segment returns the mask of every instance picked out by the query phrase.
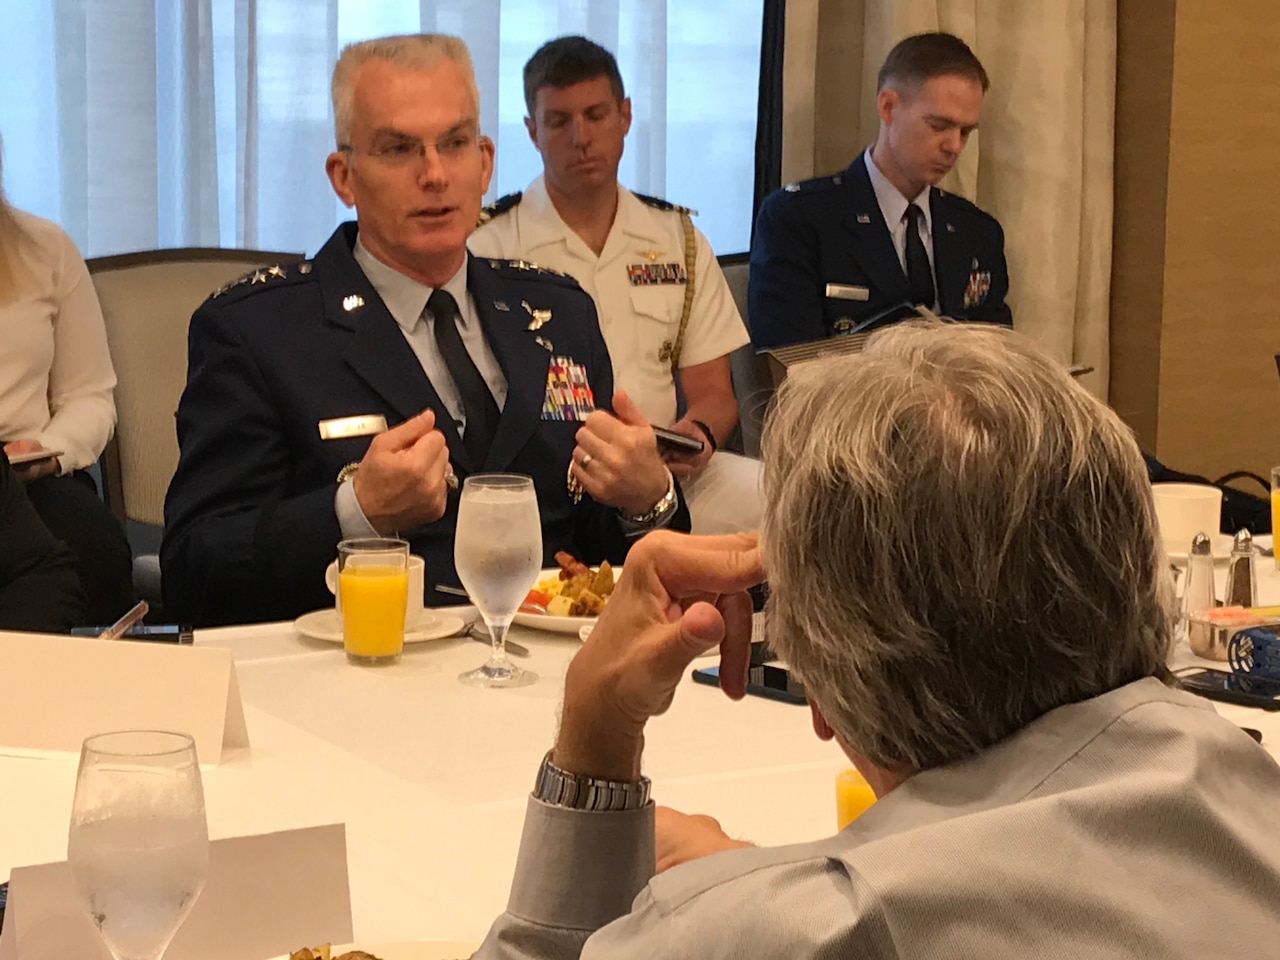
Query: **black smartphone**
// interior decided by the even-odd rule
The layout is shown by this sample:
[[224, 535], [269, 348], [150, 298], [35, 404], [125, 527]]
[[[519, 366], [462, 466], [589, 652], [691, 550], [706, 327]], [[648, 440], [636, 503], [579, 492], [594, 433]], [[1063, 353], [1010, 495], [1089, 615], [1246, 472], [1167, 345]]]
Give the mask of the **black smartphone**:
[[1280, 710], [1280, 681], [1261, 679], [1214, 669], [1195, 668], [1176, 674], [1184, 688], [1191, 692], [1214, 700], [1259, 708], [1270, 711]]
[[[193, 630], [189, 625], [166, 624], [135, 624], [127, 629], [121, 639], [182, 644], [193, 644]], [[109, 626], [85, 626], [73, 628], [70, 635], [98, 637], [102, 634]]]
[[692, 438], [668, 429], [654, 426], [653, 429], [657, 439], [658, 446], [661, 451], [678, 454], [700, 454], [704, 448], [703, 441]]
[[[790, 672], [785, 665], [772, 663], [749, 666], [746, 692], [750, 695], [761, 696], [783, 702], [802, 705], [807, 703], [804, 687]], [[691, 676], [695, 682], [716, 686], [720, 685], [719, 666], [694, 669]]]

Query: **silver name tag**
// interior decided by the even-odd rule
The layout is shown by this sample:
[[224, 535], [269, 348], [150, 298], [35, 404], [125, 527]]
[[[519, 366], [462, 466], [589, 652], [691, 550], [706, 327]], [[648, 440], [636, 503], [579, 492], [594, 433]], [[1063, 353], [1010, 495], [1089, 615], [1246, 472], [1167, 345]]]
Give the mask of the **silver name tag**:
[[869, 288], [861, 286], [831, 283], [827, 283], [826, 288], [826, 298], [860, 301], [867, 301], [869, 297]]
[[318, 421], [318, 429], [322, 440], [330, 440], [379, 434], [387, 430], [387, 422], [383, 415], [361, 415], [356, 416]]

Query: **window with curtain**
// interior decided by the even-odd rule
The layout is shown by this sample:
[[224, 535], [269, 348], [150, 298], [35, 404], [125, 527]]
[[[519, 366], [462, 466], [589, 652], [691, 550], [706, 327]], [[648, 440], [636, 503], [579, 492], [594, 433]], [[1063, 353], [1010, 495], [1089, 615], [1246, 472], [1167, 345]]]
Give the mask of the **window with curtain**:
[[489, 199], [525, 187], [541, 168], [523, 125], [522, 65], [540, 44], [555, 36], [580, 32], [616, 54], [635, 113], [619, 177], [627, 187], [697, 209], [697, 222], [720, 253], [746, 250], [751, 226], [762, 0], [28, 0], [0, 5], [0, 61], [7, 66], [0, 106], [4, 189], [13, 204], [63, 224], [87, 256], [172, 246], [220, 246], [312, 252], [349, 213], [336, 199], [324, 173], [324, 159], [334, 146], [328, 79], [338, 52], [345, 43], [389, 33], [444, 32], [460, 34], [472, 49], [482, 101], [482, 127], [497, 141], [497, 165]]

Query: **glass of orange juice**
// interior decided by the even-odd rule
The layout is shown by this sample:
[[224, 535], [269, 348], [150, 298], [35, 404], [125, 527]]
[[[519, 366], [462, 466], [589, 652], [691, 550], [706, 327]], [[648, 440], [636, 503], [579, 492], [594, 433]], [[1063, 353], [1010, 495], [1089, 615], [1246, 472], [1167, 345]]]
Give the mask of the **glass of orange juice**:
[[848, 767], [837, 774], [835, 782], [837, 821], [837, 829], [842, 830], [856, 819], [876, 802], [877, 798], [872, 788], [864, 777], [856, 768]]
[[358, 538], [341, 541], [338, 546], [339, 588], [342, 614], [344, 647], [349, 662], [361, 665], [383, 665], [398, 662], [403, 649], [409, 578], [408, 564], [409, 546], [405, 540], [393, 538]]
[[[1271, 487], [1271, 512], [1273, 541], [1280, 537], [1280, 466], [1272, 468], [1270, 473]], [[1277, 569], [1280, 569], [1280, 553], [1274, 551]]]

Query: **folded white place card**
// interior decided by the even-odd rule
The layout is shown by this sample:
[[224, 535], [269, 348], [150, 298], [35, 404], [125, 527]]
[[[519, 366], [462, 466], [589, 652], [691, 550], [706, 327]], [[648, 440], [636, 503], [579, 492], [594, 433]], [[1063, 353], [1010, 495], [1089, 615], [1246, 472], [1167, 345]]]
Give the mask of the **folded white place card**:
[[154, 642], [128, 641], [0, 631], [0, 754], [28, 755], [59, 751], [79, 753], [83, 740], [92, 734], [122, 729], [162, 729], [192, 734], [201, 764], [220, 763], [225, 748], [248, 747], [248, 736], [233, 657], [229, 650]]
[[[352, 926], [344, 825], [337, 824], [261, 835], [223, 839], [211, 843], [208, 879], [203, 891], [166, 952], [164, 960], [255, 960], [287, 954], [305, 945], [351, 942]], [[0, 938], [0, 960], [111, 960], [84, 906], [77, 898], [66, 862], [16, 868], [11, 873], [8, 905]]]

